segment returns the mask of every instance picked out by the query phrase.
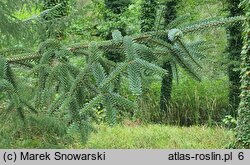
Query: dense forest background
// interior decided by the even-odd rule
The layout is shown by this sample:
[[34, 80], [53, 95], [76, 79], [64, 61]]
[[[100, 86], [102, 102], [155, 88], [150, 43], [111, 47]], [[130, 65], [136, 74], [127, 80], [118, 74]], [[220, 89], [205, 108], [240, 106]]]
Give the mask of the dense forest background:
[[237, 148], [249, 148], [250, 140], [249, 122], [250, 117], [249, 98], [249, 24], [250, 2], [246, 0], [107, 0], [64, 0], [24, 1], [3, 0], [0, 4], [0, 92], [0, 148], [7, 148]]

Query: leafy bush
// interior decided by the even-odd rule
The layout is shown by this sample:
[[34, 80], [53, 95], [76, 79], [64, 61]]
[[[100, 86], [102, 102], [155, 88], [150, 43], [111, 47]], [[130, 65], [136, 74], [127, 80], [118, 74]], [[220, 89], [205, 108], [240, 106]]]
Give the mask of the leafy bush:
[[230, 115], [229, 115], [225, 116], [225, 117], [222, 121], [225, 127], [230, 129], [234, 129], [237, 125], [237, 120], [233, 117]]

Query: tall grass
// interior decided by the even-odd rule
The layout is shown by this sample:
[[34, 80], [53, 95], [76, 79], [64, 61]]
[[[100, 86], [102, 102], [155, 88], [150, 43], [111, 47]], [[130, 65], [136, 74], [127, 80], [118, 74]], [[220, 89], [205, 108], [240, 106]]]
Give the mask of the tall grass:
[[172, 100], [168, 105], [168, 109], [167, 113], [162, 113], [159, 109], [160, 87], [160, 83], [152, 83], [150, 88], [142, 99], [141, 98], [139, 104], [140, 109], [137, 113], [137, 116], [142, 120], [146, 122], [159, 122], [177, 125], [183, 125], [188, 126], [196, 124], [206, 124], [211, 125], [220, 122], [222, 120], [229, 110], [228, 95], [228, 81], [226, 77], [219, 79], [212, 80], [206, 79], [201, 82], [197, 82], [189, 78], [184, 76], [178, 84], [176, 83], [174, 84], [172, 94]]
[[[92, 134], [89, 142], [81, 148], [102, 149], [152, 149], [222, 149], [227, 147], [234, 139], [233, 133], [231, 131], [227, 131], [222, 128], [216, 127], [196, 127], [198, 126], [190, 127], [184, 127], [168, 126], [160, 125], [134, 126], [130, 127], [126, 126], [119, 126], [111, 127], [100, 125], [99, 130], [97, 134]], [[81, 146], [73, 146], [72, 147], [78, 148]]]
[[[98, 131], [93, 133], [92, 134], [89, 140], [86, 144], [81, 143], [80, 137], [78, 132], [72, 130], [66, 133], [65, 126], [64, 124], [56, 119], [48, 117], [41, 117], [34, 119], [33, 116], [26, 128], [20, 128], [24, 125], [15, 126], [6, 126], [0, 133], [0, 148], [32, 148], [47, 149], [45, 148], [53, 149], [57, 148], [70, 149], [86, 148], [97, 149], [105, 148], [106, 149], [217, 149], [225, 148], [235, 140], [232, 132], [219, 127], [200, 127], [196, 126], [192, 127], [182, 127], [159, 125], [141, 125], [137, 123], [126, 125], [117, 125], [113, 127], [110, 127], [106, 125], [97, 125], [96, 127]], [[33, 120], [40, 120], [33, 123]]]

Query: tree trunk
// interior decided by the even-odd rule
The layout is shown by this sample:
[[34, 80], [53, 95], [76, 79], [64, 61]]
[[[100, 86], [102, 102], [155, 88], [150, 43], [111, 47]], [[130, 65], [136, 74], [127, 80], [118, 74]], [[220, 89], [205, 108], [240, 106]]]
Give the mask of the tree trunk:
[[[166, 113], [167, 111], [168, 104], [171, 98], [172, 87], [173, 81], [172, 83], [173, 77], [173, 73], [172, 69], [171, 64], [169, 61], [165, 61], [163, 67], [166, 71], [167, 69], [168, 74], [163, 77], [162, 80], [161, 92], [160, 101], [160, 108], [162, 112]], [[177, 8], [178, 0], [174, 0], [166, 2], [165, 7], [165, 11], [164, 16], [165, 26], [166, 26], [174, 20], [177, 16]], [[166, 35], [165, 40], [168, 40], [168, 38]]]
[[173, 76], [172, 67], [170, 62], [165, 62], [163, 66], [162, 67], [168, 71], [168, 74], [163, 77], [162, 80], [161, 90], [160, 103], [160, 109], [164, 112], [168, 111], [167, 110], [167, 105], [171, 97], [172, 86], [173, 80]]
[[[243, 45], [242, 36], [242, 23], [237, 23], [230, 25], [228, 28], [228, 45], [229, 59], [231, 63], [228, 68], [228, 73], [230, 85], [229, 88], [229, 102], [232, 107], [230, 113], [233, 117], [237, 117], [237, 110], [239, 105], [240, 99], [239, 97], [240, 93], [240, 71], [236, 71], [235, 69], [238, 69], [240, 64], [240, 56]], [[228, 4], [229, 16], [231, 17], [236, 16], [243, 15], [243, 10], [238, 7], [239, 3], [240, 5], [240, 0], [228, 0]]]

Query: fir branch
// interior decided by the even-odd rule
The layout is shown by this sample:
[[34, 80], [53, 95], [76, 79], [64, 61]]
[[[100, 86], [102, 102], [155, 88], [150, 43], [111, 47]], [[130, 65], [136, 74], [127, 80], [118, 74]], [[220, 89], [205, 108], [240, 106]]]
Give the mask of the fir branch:
[[133, 110], [137, 108], [137, 104], [120, 95], [116, 93], [108, 93], [107, 96], [112, 103], [114, 105], [118, 105], [116, 106], [122, 107], [129, 110], [133, 109]]
[[107, 78], [103, 80], [100, 84], [100, 88], [106, 87], [108, 85], [118, 76], [125, 70], [126, 70], [128, 66], [132, 63], [133, 63], [133, 61], [129, 62], [126, 61], [126, 62], [118, 64], [116, 68], [111, 72], [109, 76], [107, 76]]
[[240, 21], [244, 21], [246, 18], [243, 16], [239, 16], [235, 17], [221, 18], [214, 18], [212, 21], [211, 19], [207, 21], [205, 20], [198, 22], [194, 24], [183, 27], [180, 27], [180, 29], [183, 33], [187, 34], [188, 33], [193, 33], [202, 31], [206, 30], [210, 28], [226, 25], [232, 23], [238, 22]]
[[7, 58], [8, 63], [16, 63], [25, 62], [36, 61], [38, 60], [43, 56], [37, 53], [30, 53], [28, 54], [23, 54], [17, 55], [10, 57]]
[[92, 109], [93, 107], [99, 104], [102, 100], [103, 96], [100, 94], [98, 95], [89, 102], [90, 103], [85, 104], [84, 108], [79, 111], [80, 116], [81, 115], [85, 113], [87, 111], [93, 110]]
[[128, 69], [128, 73], [129, 85], [130, 89], [134, 95], [141, 95], [142, 93], [142, 85], [141, 74], [141, 70], [140, 65], [139, 67], [137, 63], [131, 63], [133, 64], [129, 65]]
[[6, 74], [8, 65], [7, 59], [1, 56], [0, 57], [0, 80], [2, 78], [6, 78]]
[[192, 61], [193, 62], [200, 68], [202, 68], [202, 66], [195, 60], [193, 56], [188, 49], [181, 39], [178, 37], [176, 41], [178, 44], [182, 49], [185, 54], [187, 54], [187, 55]]
[[136, 59], [135, 62], [136, 64], [140, 66], [140, 68], [142, 68], [146, 70], [148, 70], [154, 73], [155, 74], [157, 74], [161, 76], [167, 74], [167, 71], [164, 69], [154, 64], [144, 60], [140, 59]]
[[92, 71], [96, 81], [97, 85], [99, 86], [102, 81], [106, 78], [106, 74], [104, 70], [104, 69], [100, 63], [96, 63], [92, 64]]

